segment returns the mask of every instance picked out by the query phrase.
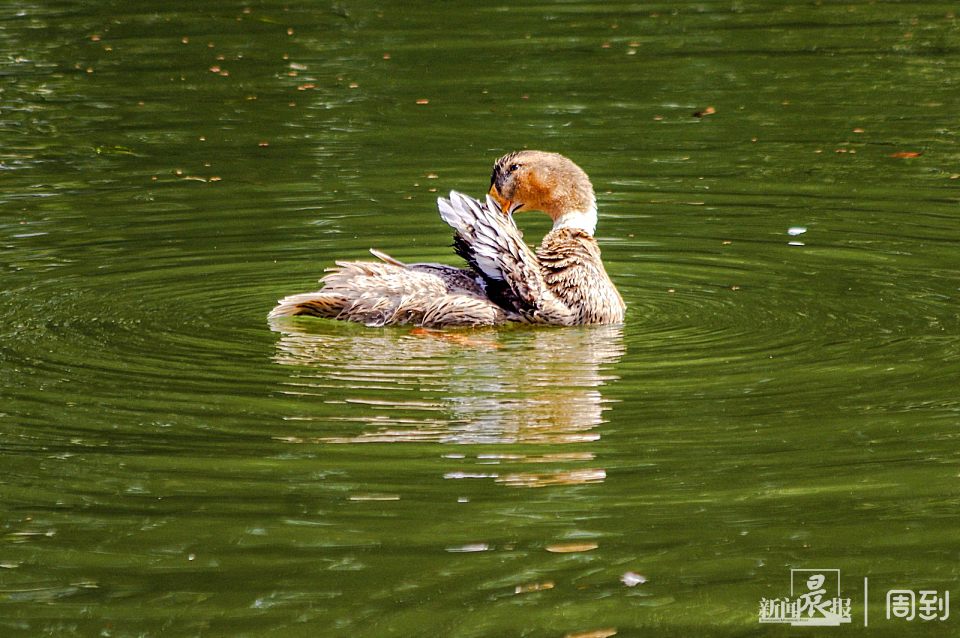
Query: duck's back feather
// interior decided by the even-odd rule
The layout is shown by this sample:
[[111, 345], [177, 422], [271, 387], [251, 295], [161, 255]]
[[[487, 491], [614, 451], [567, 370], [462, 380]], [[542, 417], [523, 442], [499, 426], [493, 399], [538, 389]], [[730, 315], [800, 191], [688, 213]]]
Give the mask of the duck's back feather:
[[385, 262], [339, 262], [324, 278], [322, 291], [292, 295], [282, 299], [270, 314], [271, 318], [307, 315], [358, 322], [373, 326], [397, 325], [452, 326], [494, 325], [509, 320], [506, 312], [483, 296], [481, 287], [468, 271], [438, 264], [405, 264], [379, 251], [374, 253]]

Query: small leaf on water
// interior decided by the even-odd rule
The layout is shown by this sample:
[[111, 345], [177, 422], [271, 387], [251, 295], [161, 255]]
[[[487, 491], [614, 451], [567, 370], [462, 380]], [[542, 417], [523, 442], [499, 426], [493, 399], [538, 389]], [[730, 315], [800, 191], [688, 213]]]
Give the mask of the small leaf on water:
[[922, 156], [924, 152], [900, 151], [889, 155], [892, 158], [916, 158]]
[[617, 634], [617, 630], [614, 628], [604, 628], [596, 630], [566, 634], [564, 638], [608, 638]]
[[546, 548], [547, 551], [553, 553], [574, 553], [590, 551], [598, 548], [598, 544], [589, 542], [583, 543], [568, 543], [548, 545]]

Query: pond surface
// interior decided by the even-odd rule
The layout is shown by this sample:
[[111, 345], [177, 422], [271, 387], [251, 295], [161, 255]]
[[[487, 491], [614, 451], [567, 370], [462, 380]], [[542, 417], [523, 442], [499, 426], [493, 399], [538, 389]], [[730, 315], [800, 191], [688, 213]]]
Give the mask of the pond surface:
[[[892, 588], [960, 593], [960, 157], [957, 110], [960, 87], [960, 19], [955, 2], [396, 3], [256, 0], [217, 2], [9, 2], [0, 16], [0, 628], [2, 636], [737, 636], [796, 635], [943, 636], [958, 633], [960, 610], [945, 620], [885, 618], [885, 594]], [[523, 146], [563, 152], [587, 169], [598, 191], [603, 258], [630, 308], [623, 327], [571, 329], [510, 328], [434, 334], [303, 319], [270, 325], [265, 317], [279, 296], [311, 290], [334, 259], [366, 259], [371, 245], [405, 260], [457, 262], [434, 199], [451, 188], [482, 194], [494, 158]], [[791, 569], [839, 569], [852, 623], [814, 631], [758, 622], [761, 600], [790, 597]], [[548, 228], [532, 213], [519, 219], [532, 243]]]

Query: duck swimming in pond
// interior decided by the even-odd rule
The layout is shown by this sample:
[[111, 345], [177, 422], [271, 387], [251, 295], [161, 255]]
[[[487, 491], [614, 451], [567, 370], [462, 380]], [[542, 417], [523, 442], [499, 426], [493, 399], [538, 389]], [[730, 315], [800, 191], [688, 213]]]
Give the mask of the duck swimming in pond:
[[[437, 201], [441, 218], [454, 229], [454, 249], [469, 263], [469, 270], [436, 263], [405, 264], [377, 250], [370, 250], [381, 262], [338, 262], [323, 279], [321, 291], [292, 295], [282, 299], [270, 314], [270, 318], [307, 315], [352, 321], [372, 326], [405, 325], [432, 327], [496, 325], [513, 322], [555, 325], [609, 324], [622, 322], [626, 306], [602, 265], [599, 246], [593, 236], [598, 218], [594, 190], [585, 172], [569, 159], [559, 154], [527, 150], [506, 154], [494, 164], [489, 192], [484, 202], [454, 191]], [[538, 210], [551, 216], [554, 225], [535, 252], [526, 245], [512, 217], [517, 211]]]

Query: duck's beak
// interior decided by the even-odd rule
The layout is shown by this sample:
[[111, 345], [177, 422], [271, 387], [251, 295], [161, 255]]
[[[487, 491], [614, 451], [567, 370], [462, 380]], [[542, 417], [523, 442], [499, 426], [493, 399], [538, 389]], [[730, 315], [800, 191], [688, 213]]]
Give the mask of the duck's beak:
[[497, 203], [500, 208], [502, 213], [508, 216], [514, 212], [520, 206], [515, 206], [511, 201], [501, 196], [494, 183], [489, 189], [488, 193]]

